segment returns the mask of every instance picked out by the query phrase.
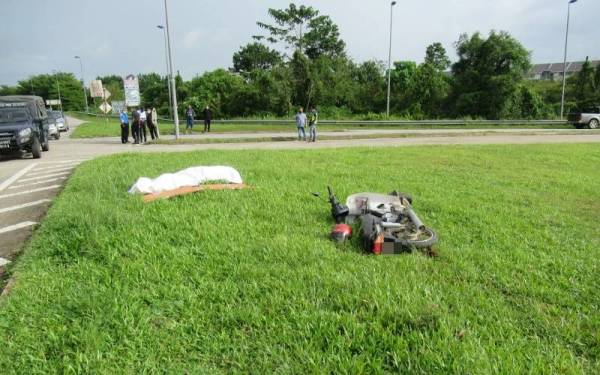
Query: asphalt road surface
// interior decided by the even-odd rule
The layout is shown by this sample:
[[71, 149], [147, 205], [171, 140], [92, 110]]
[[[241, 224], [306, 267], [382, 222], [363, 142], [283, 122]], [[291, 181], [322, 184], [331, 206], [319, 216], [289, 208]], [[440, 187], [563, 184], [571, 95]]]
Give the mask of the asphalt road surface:
[[[535, 130], [529, 129], [429, 130], [361, 130], [342, 132], [326, 132], [327, 135], [366, 135], [379, 137], [367, 139], [345, 139], [327, 140], [310, 143], [293, 141], [251, 142], [250, 138], [261, 137], [286, 137], [286, 133], [260, 133], [256, 134], [240, 133], [215, 134], [191, 136], [197, 138], [205, 137], [226, 139], [239, 138], [249, 138], [249, 142], [229, 143], [163, 145], [123, 145], [118, 137], [90, 139], [69, 139], [68, 134], [55, 141], [51, 141], [50, 151], [43, 153], [43, 158], [35, 160], [29, 155], [19, 158], [0, 158], [0, 275], [3, 266], [12, 261], [37, 224], [41, 221], [52, 201], [59, 193], [70, 175], [81, 162], [100, 156], [125, 152], [178, 152], [197, 150], [222, 149], [240, 150], [247, 149], [298, 149], [393, 146], [440, 145], [570, 143], [600, 143], [600, 133], [583, 130]], [[410, 134], [405, 138], [389, 138], [389, 134]], [[80, 122], [74, 119], [69, 119], [71, 129], [76, 128]], [[291, 128], [290, 137], [295, 134]]]

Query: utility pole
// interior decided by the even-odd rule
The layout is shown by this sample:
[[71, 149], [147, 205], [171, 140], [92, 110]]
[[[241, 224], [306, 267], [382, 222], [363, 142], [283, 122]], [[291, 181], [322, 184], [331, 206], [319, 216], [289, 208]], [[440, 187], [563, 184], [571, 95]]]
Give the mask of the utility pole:
[[58, 95], [59, 104], [61, 113], [63, 113], [62, 98], [61, 100], [60, 84], [58, 74], [58, 73], [55, 69], [53, 72], [55, 75], [57, 85]]
[[83, 70], [82, 59], [80, 56], [75, 56], [74, 58], [79, 60], [80, 64], [81, 74], [81, 80], [83, 88], [84, 97], [85, 103], [85, 107], [86, 113], [89, 113], [89, 108], [88, 104], [86, 88], [85, 83]]
[[566, 77], [566, 65], [567, 59], [568, 37], [569, 30], [570, 14], [570, 6], [579, 0], [570, 0], [568, 4], [567, 25], [566, 29], [565, 46], [564, 54], [563, 69], [563, 83], [562, 87], [561, 106], [561, 120], [565, 119], [564, 118], [564, 106], [565, 99]]
[[390, 5], [390, 30], [389, 45], [388, 68], [387, 103], [387, 108], [386, 112], [388, 119], [390, 115], [390, 108], [391, 86], [391, 63], [392, 41], [393, 19], [393, 7], [396, 5], [397, 1], [392, 1]]
[[166, 25], [167, 41], [168, 56], [169, 66], [169, 76], [171, 83], [171, 99], [173, 111], [173, 115], [175, 130], [175, 139], [177, 140], [179, 137], [179, 123], [177, 103], [176, 89], [176, 85], [175, 80], [173, 73], [173, 59], [171, 49], [171, 42], [169, 24], [168, 9], [167, 0], [164, 0]]
[[171, 88], [169, 69], [168, 47], [167, 40], [167, 36], [165, 27], [161, 25], [157, 25], [157, 28], [161, 29], [163, 31], [165, 47], [166, 70], [169, 102], [170, 118], [171, 119], [173, 119], [173, 110], [171, 98], [172, 97]]

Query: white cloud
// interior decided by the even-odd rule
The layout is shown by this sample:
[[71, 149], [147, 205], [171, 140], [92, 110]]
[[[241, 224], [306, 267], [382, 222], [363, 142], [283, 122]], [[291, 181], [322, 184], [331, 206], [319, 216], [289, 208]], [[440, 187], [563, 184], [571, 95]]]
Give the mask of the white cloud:
[[189, 49], [199, 47], [202, 39], [203, 34], [202, 31], [197, 30], [193, 30], [186, 33], [183, 39], [184, 46]]

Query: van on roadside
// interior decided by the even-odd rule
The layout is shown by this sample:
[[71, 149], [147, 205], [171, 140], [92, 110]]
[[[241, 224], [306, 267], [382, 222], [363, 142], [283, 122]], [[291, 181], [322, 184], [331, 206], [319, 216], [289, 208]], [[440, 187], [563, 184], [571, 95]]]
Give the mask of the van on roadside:
[[43, 99], [39, 96], [35, 96], [13, 95], [15, 96], [0, 96], [0, 155], [31, 153], [35, 159], [42, 157], [42, 151], [49, 151], [49, 121]]

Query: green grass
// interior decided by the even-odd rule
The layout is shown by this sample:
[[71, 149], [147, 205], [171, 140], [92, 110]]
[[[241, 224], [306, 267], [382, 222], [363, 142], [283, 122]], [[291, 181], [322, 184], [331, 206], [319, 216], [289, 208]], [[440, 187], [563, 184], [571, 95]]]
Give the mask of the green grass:
[[[498, 126], [479, 124], [472, 124], [464, 126], [432, 125], [377, 126], [373, 125], [365, 126], [348, 124], [342, 124], [338, 125], [319, 125], [319, 131], [337, 131], [342, 132], [350, 130], [381, 129], [404, 129], [408, 130], [419, 129], [491, 129], [514, 128], [549, 129], [572, 129], [573, 127], [569, 125], [526, 125], [512, 126], [508, 125]], [[76, 128], [70, 137], [75, 138], [116, 137], [120, 136], [120, 126], [117, 119], [109, 117], [108, 121], [100, 117], [77, 115], [76, 117], [88, 122]], [[250, 133], [257, 132], [279, 132], [286, 133], [295, 132], [295, 127], [291, 125], [257, 124], [223, 124], [213, 123], [211, 127], [211, 133], [217, 133], [246, 132]], [[174, 127], [172, 123], [160, 122], [159, 125], [161, 135], [174, 135]], [[200, 133], [203, 128], [203, 124], [197, 121], [194, 127], [196, 129], [195, 133]], [[180, 123], [180, 132], [182, 135], [185, 131], [185, 122]]]
[[[318, 141], [331, 140], [357, 140], [378, 139], [419, 138], [484, 136], [499, 135], [499, 133], [492, 130], [483, 130], [477, 132], [461, 133], [440, 132], [438, 133], [414, 133], [380, 134], [365, 134], [341, 133], [334, 135], [318, 135]], [[212, 144], [235, 143], [251, 143], [274, 142], [290, 142], [298, 140], [296, 135], [282, 134], [278, 136], [246, 137], [241, 136], [233, 138], [190, 138], [183, 136], [177, 139], [163, 137], [157, 140], [149, 141], [148, 144], [182, 145], [185, 144]], [[511, 135], [527, 136], [528, 135], [548, 135], [557, 133], [539, 132], [532, 128], [531, 131], [523, 132], [507, 132], [500, 134], [504, 136]], [[574, 130], [571, 132], [560, 132], [560, 135], [582, 135], [580, 131]], [[587, 130], [585, 134], [600, 134], [599, 130]]]
[[[598, 279], [600, 260], [600, 151], [596, 145], [531, 145], [523, 146], [462, 146], [292, 151], [212, 151], [170, 154], [124, 154], [87, 162], [78, 168], [11, 272], [16, 281], [8, 297], [0, 299], [0, 368], [3, 373], [89, 372], [94, 373], [367, 373], [589, 373], [600, 373], [600, 293]], [[309, 194], [332, 183], [342, 199], [352, 192], [401, 190], [414, 194], [417, 213], [440, 234], [437, 259], [415, 254], [390, 257], [365, 256], [354, 243], [338, 249], [326, 236], [332, 223], [327, 205]], [[253, 190], [208, 192], [147, 204], [125, 192], [139, 175], [153, 176], [191, 166], [216, 164], [236, 166]]]

